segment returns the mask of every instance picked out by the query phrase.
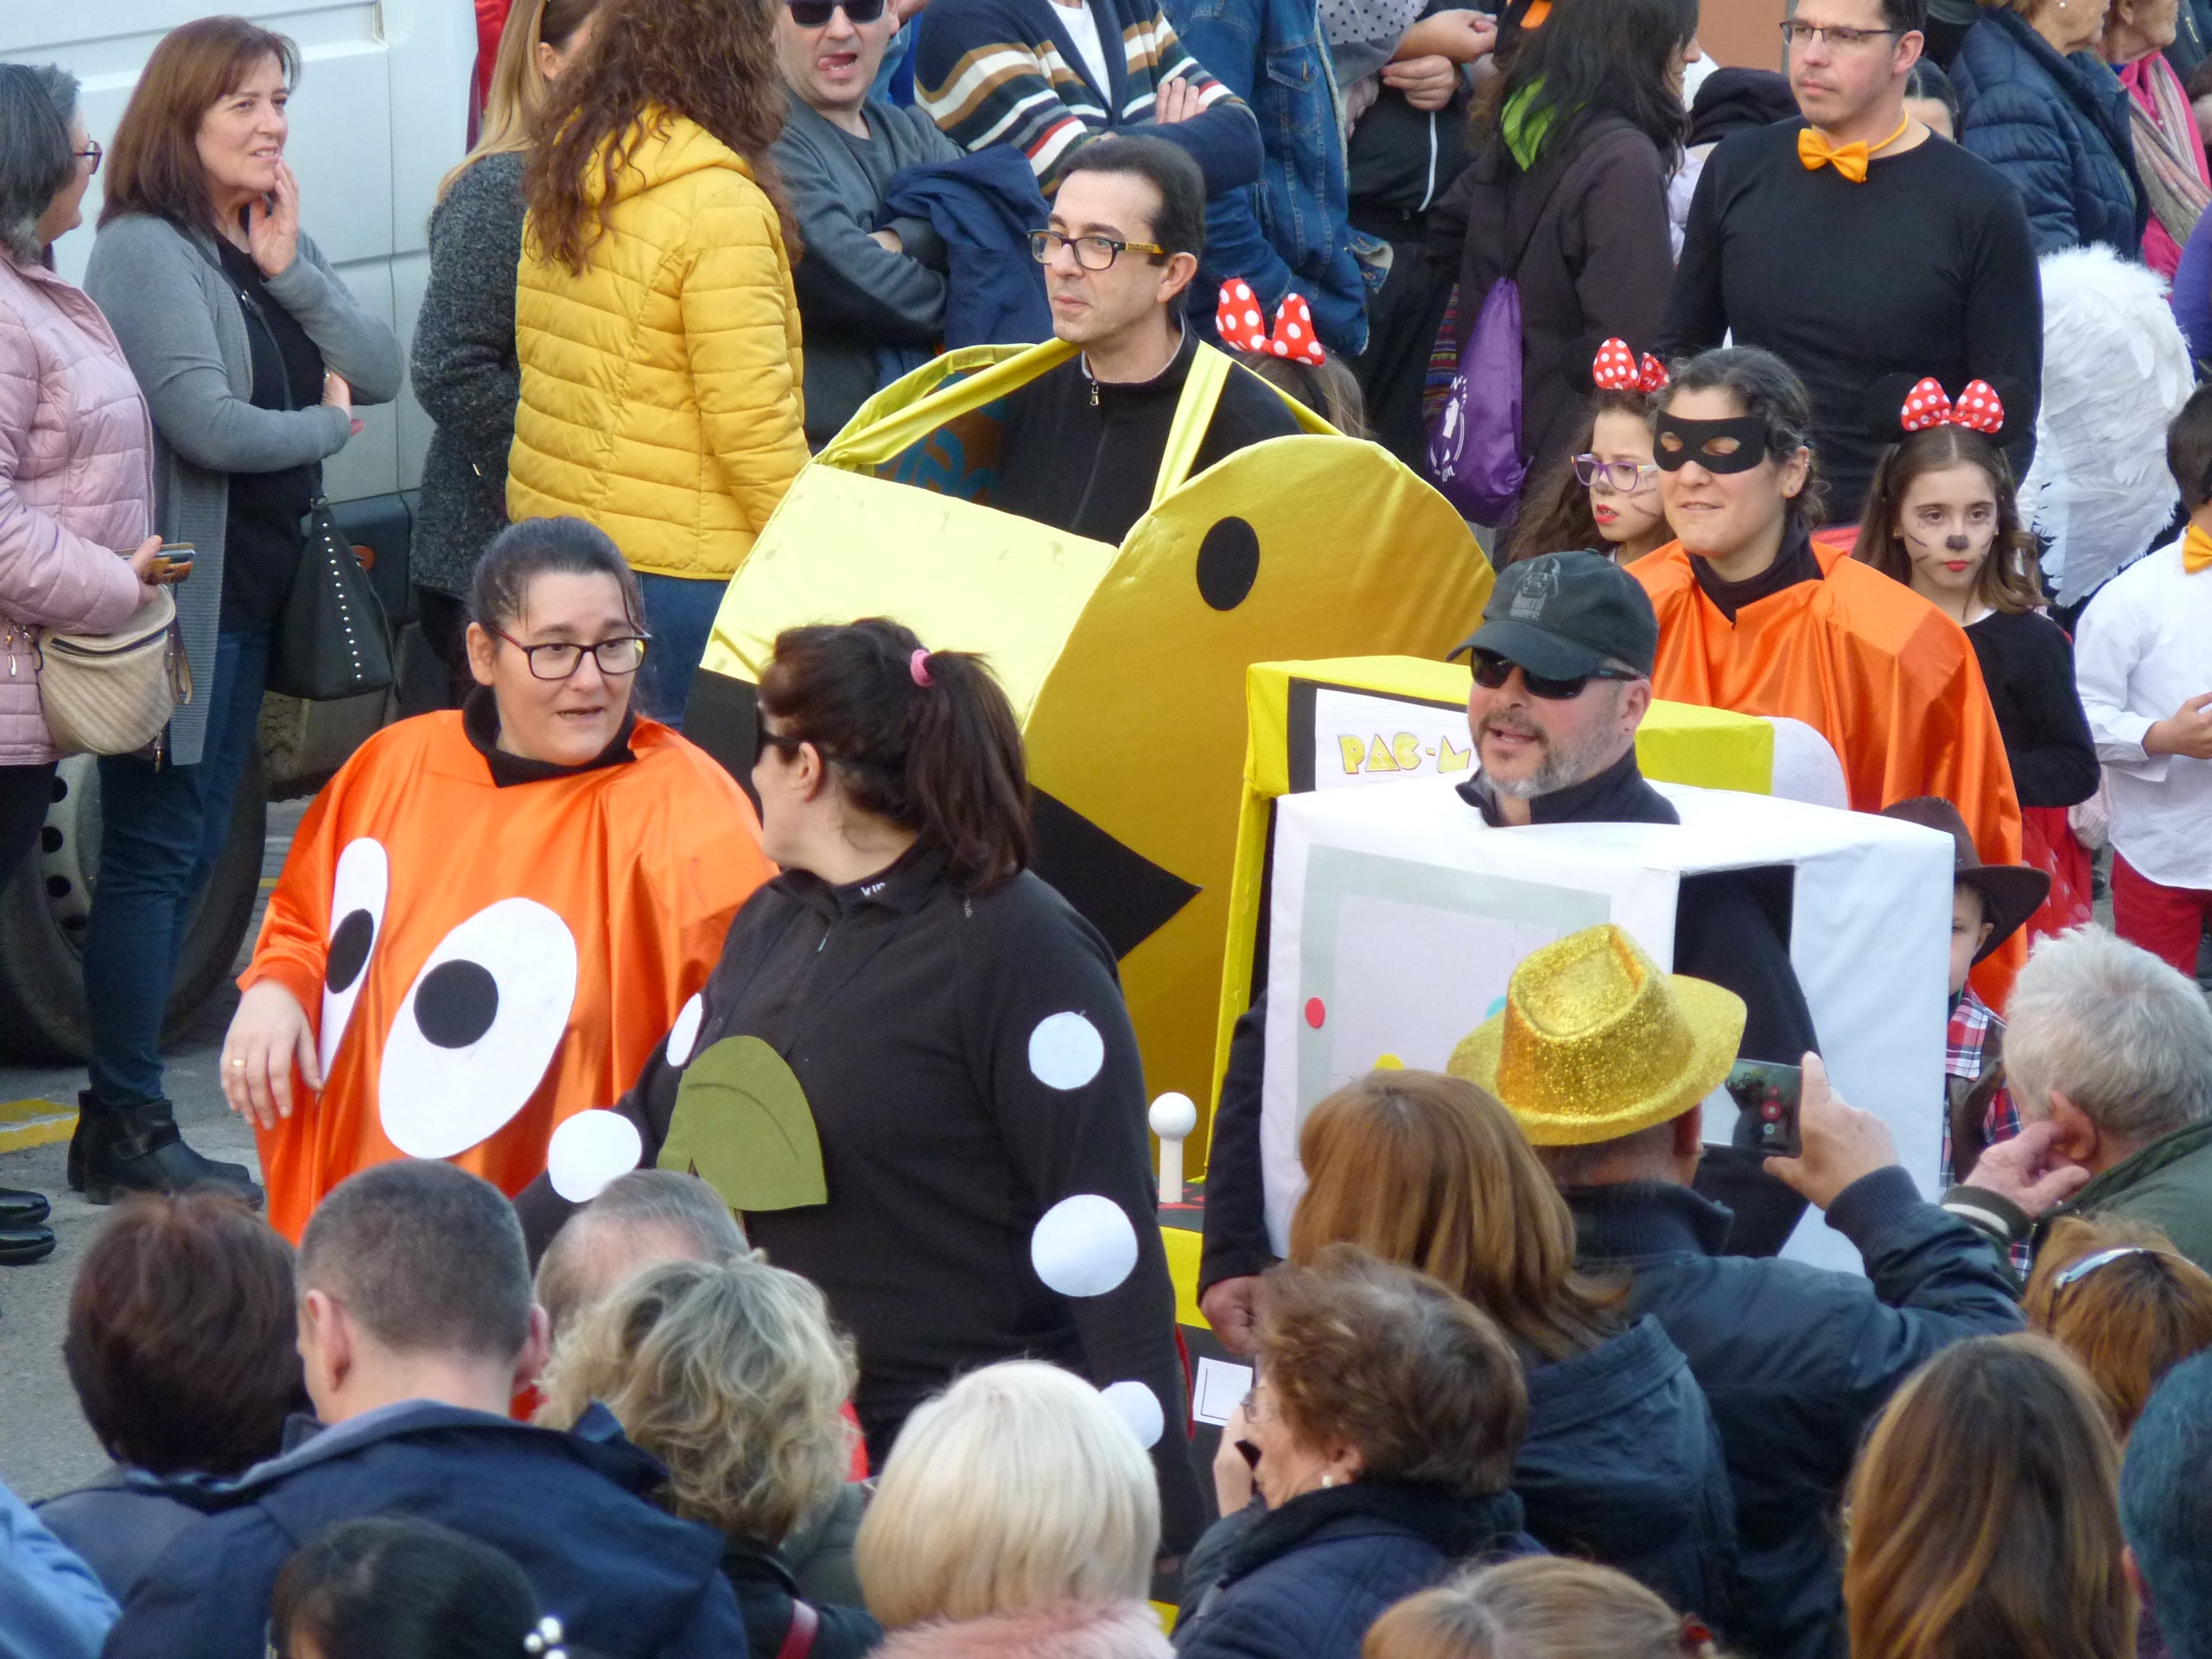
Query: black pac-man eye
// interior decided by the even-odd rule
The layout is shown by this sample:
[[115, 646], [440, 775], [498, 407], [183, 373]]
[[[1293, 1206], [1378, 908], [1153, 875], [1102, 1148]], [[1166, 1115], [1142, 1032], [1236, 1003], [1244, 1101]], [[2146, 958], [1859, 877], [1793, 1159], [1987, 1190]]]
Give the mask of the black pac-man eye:
[[389, 886], [389, 861], [385, 848], [372, 838], [353, 839], [342, 849], [334, 868], [329, 913], [334, 924], [327, 946], [323, 996], [318, 1033], [318, 1054], [322, 1075], [327, 1077], [363, 983], [382, 928]]
[[393, 1145], [409, 1156], [444, 1159], [466, 1150], [498, 1132], [531, 1101], [558, 1053], [572, 1012], [578, 976], [578, 947], [560, 915], [536, 900], [512, 897], [488, 906], [450, 931], [425, 959], [386, 1036], [378, 1084], [379, 1122]]
[[1196, 560], [1196, 576], [1200, 595], [1213, 610], [1226, 612], [1236, 608], [1252, 591], [1259, 571], [1260, 550], [1256, 531], [1246, 519], [1230, 515], [1216, 522], [1203, 537]]

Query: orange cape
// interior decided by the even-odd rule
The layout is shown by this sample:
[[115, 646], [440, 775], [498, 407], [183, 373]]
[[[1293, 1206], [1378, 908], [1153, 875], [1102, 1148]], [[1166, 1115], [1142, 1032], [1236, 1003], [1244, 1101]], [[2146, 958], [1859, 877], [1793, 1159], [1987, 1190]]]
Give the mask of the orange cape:
[[[1732, 624], [1698, 586], [1688, 554], [1675, 542], [1628, 567], [1650, 595], [1661, 628], [1652, 695], [1659, 698], [1802, 721], [1823, 734], [1841, 761], [1853, 809], [1869, 812], [1916, 796], [1940, 796], [1958, 806], [1986, 863], [2022, 862], [2021, 817], [2001, 738], [1973, 648], [1961, 628], [1910, 588], [1848, 556], [1848, 550], [1815, 540], [1812, 549], [1825, 579], [1796, 585], [1743, 607]], [[1974, 970], [1974, 987], [1998, 1009], [2025, 953], [2024, 934], [2016, 936]]]
[[296, 1240], [321, 1196], [357, 1169], [404, 1155], [444, 1156], [514, 1194], [545, 1168], [549, 1136], [561, 1120], [619, 1098], [713, 969], [731, 917], [770, 874], [751, 805], [721, 767], [667, 727], [639, 719], [630, 741], [635, 760], [555, 779], [497, 787], [454, 712], [400, 721], [373, 736], [317, 797], [296, 833], [242, 987], [274, 979], [298, 997], [318, 1035], [326, 1088], [291, 1116], [257, 1136], [272, 1224]]

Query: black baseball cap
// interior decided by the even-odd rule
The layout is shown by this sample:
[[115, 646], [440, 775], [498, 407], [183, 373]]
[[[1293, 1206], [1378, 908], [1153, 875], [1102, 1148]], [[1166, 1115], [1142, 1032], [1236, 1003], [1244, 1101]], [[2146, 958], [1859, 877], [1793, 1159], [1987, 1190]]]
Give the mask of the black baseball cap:
[[1648, 677], [1654, 666], [1659, 632], [1655, 610], [1640, 582], [1604, 555], [1586, 550], [1549, 554], [1510, 564], [1498, 576], [1480, 627], [1448, 655], [1478, 647], [1510, 659], [1536, 676], [1563, 679], [1593, 674], [1609, 660], [1623, 663]]

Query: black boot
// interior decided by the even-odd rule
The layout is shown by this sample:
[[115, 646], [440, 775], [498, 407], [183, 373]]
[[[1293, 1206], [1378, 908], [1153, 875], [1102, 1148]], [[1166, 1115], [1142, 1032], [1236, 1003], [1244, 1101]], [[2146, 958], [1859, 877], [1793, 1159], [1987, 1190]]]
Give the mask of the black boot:
[[46, 1221], [50, 1212], [49, 1202], [43, 1194], [24, 1190], [0, 1188], [0, 1231], [36, 1227]]
[[56, 1247], [56, 1236], [50, 1229], [42, 1225], [10, 1225], [0, 1229], [0, 1265], [22, 1265], [38, 1262], [51, 1255]]
[[91, 1204], [107, 1205], [119, 1193], [138, 1191], [173, 1192], [203, 1186], [222, 1187], [258, 1208], [264, 1196], [243, 1166], [207, 1160], [182, 1141], [170, 1102], [161, 1100], [125, 1108], [98, 1107], [79, 1114], [85, 1138], [85, 1196]]

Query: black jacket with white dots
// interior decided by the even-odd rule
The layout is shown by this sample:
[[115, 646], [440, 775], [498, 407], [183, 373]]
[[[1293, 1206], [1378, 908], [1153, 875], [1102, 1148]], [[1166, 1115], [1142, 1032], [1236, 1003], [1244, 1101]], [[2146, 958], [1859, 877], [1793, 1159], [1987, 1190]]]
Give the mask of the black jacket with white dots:
[[[1188, 1545], [1203, 1522], [1189, 1449], [1173, 1290], [1157, 1224], [1141, 1059], [1108, 945], [1049, 886], [1027, 872], [982, 895], [963, 892], [935, 852], [918, 845], [885, 873], [842, 887], [792, 871], [760, 887], [736, 917], [704, 991], [695, 1038], [659, 1048], [618, 1108], [639, 1124], [650, 1164], [665, 1140], [684, 1065], [727, 1037], [757, 1036], [785, 1058], [805, 1094], [820, 1138], [827, 1204], [742, 1216], [748, 1236], [773, 1262], [815, 1281], [860, 1348], [857, 1410], [878, 1465], [911, 1410], [965, 1370], [1022, 1355], [1059, 1362], [1103, 1389], [1155, 1439], [1166, 1551]], [[559, 1204], [542, 1179], [524, 1200], [537, 1234]]]

